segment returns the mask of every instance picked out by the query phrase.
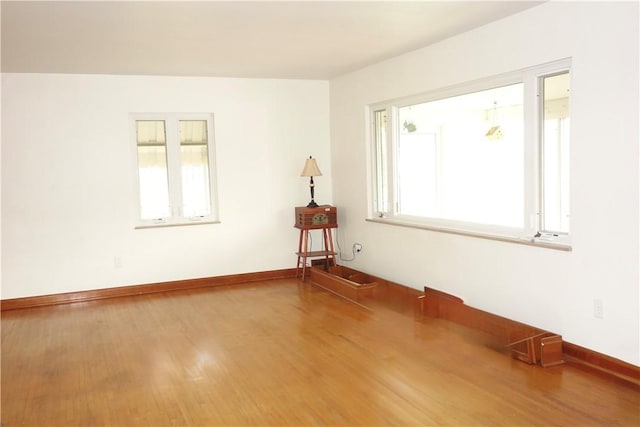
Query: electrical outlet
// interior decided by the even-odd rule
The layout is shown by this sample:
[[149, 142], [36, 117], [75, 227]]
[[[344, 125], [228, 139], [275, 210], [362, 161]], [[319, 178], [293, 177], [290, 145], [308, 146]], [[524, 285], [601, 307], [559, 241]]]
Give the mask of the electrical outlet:
[[353, 246], [353, 248], [356, 253], [360, 253], [361, 252], [363, 248], [362, 244], [356, 243]]
[[604, 318], [604, 312], [603, 301], [600, 299], [594, 299], [593, 302], [593, 314], [595, 318], [602, 319]]

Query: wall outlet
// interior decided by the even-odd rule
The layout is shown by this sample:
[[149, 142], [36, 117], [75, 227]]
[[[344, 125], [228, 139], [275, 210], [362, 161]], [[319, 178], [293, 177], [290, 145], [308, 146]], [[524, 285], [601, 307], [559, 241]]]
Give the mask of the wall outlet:
[[363, 252], [362, 251], [363, 247], [362, 244], [358, 243], [355, 243], [353, 246], [354, 251], [357, 253]]
[[602, 319], [604, 318], [604, 312], [603, 301], [600, 299], [594, 299], [593, 302], [593, 314], [595, 318]]
[[119, 256], [115, 256], [113, 260], [114, 266], [115, 268], [119, 268], [118, 269], [123, 267], [123, 262], [121, 257]]

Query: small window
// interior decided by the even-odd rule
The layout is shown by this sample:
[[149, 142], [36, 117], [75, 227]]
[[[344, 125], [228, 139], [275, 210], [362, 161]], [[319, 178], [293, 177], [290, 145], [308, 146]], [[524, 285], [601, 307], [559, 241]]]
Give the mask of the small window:
[[216, 221], [214, 182], [213, 139], [213, 116], [200, 114], [188, 115], [138, 115], [134, 116], [139, 200], [139, 226], [189, 224], [205, 221]]
[[570, 177], [569, 146], [570, 117], [569, 102], [569, 72], [565, 72], [558, 74], [540, 77], [543, 99], [541, 103], [542, 111], [542, 127], [540, 144], [541, 148], [541, 210], [542, 214], [540, 230], [551, 235], [558, 234], [568, 234], [570, 217], [569, 204], [569, 181]]
[[207, 120], [180, 120], [180, 159], [182, 186], [183, 214], [188, 217], [204, 217], [211, 215], [211, 200], [209, 158]]
[[159, 219], [170, 217], [169, 191], [167, 157], [166, 130], [166, 124], [164, 120], [138, 120], [136, 124], [138, 168], [140, 197], [140, 218], [144, 220]]

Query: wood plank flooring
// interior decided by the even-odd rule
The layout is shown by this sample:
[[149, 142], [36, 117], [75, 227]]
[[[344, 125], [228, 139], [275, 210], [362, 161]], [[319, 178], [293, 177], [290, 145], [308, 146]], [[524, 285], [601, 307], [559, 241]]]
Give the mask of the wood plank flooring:
[[359, 306], [312, 285], [293, 279], [221, 287], [2, 312], [1, 426], [432, 426], [616, 426], [640, 426], [640, 388], [636, 385], [591, 373], [570, 364], [548, 368], [526, 365], [486, 345], [481, 335], [446, 321], [429, 318], [421, 320], [378, 303], [370, 308]]

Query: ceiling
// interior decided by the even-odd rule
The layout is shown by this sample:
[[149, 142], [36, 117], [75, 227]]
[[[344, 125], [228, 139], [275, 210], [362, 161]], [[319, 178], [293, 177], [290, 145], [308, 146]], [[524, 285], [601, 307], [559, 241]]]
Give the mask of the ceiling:
[[328, 79], [439, 41], [540, 4], [540, 1], [302, 1], [178, 1], [100, 1], [3, 1], [1, 5], [1, 72], [203, 76], [304, 79]]

